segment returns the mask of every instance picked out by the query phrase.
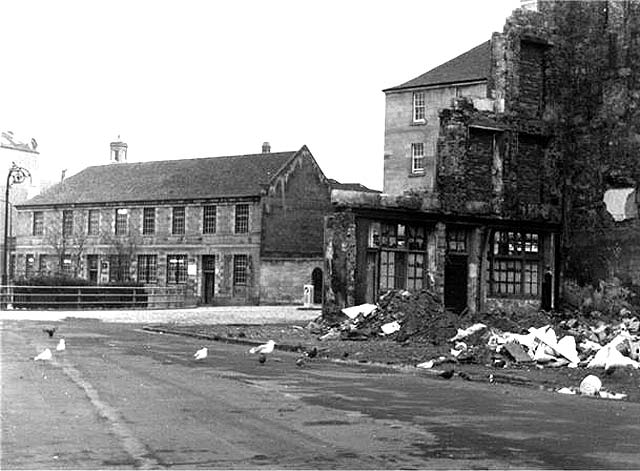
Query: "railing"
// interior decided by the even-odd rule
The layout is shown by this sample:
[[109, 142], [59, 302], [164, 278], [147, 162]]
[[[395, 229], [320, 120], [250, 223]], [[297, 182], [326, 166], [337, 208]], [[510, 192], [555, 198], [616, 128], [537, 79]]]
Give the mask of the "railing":
[[9, 285], [0, 287], [0, 306], [4, 309], [49, 310], [121, 309], [145, 309], [178, 308], [186, 307], [191, 303], [187, 293], [186, 286], [127, 286], [123, 287], [109, 286], [57, 286]]

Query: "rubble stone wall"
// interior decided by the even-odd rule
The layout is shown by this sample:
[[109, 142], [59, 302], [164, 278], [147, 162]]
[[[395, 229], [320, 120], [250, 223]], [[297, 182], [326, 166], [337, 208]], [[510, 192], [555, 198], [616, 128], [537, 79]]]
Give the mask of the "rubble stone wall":
[[332, 313], [345, 307], [351, 306], [355, 303], [357, 246], [356, 235], [356, 222], [354, 214], [350, 211], [340, 211], [325, 217], [325, 255], [323, 314]]

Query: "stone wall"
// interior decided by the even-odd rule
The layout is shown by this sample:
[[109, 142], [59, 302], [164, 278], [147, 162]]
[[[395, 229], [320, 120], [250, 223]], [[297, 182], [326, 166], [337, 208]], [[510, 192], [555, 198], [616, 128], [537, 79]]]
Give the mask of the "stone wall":
[[262, 259], [260, 267], [260, 304], [303, 304], [304, 298], [304, 285], [309, 285], [313, 284], [312, 275], [313, 270], [317, 268], [322, 270], [324, 266], [322, 257], [317, 258], [301, 259]]
[[356, 237], [356, 222], [354, 214], [350, 211], [341, 211], [325, 217], [325, 244], [324, 261], [325, 267], [323, 313], [331, 313], [355, 303], [357, 242]]

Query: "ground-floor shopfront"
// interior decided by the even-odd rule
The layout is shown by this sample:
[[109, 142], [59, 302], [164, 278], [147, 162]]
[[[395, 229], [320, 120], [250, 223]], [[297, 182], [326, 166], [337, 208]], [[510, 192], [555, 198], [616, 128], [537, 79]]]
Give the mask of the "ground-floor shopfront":
[[373, 210], [351, 209], [337, 212], [327, 218], [325, 234], [325, 311], [366, 302], [375, 303], [379, 296], [391, 288], [413, 292], [428, 289], [439, 295], [448, 309], [457, 312], [469, 311], [473, 312], [497, 309], [511, 311], [526, 307], [550, 309], [557, 303], [557, 228], [548, 224], [474, 218], [454, 218], [425, 212], [378, 209]]

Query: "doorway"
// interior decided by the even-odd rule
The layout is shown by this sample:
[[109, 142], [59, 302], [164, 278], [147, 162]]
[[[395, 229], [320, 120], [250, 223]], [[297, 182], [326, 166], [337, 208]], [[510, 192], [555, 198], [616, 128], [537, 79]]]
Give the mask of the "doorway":
[[445, 307], [450, 310], [456, 313], [461, 313], [467, 306], [467, 293], [468, 271], [467, 255], [449, 253], [446, 257], [445, 268], [444, 295]]
[[203, 293], [203, 304], [208, 305], [213, 304], [215, 291], [215, 255], [203, 255], [202, 260], [202, 271], [203, 281], [202, 285]]
[[313, 301], [314, 304], [322, 304], [323, 275], [323, 271], [319, 268], [315, 268], [312, 272], [312, 283], [314, 288]]

